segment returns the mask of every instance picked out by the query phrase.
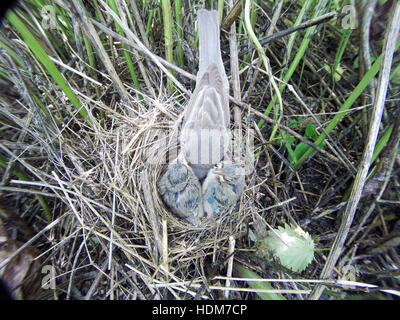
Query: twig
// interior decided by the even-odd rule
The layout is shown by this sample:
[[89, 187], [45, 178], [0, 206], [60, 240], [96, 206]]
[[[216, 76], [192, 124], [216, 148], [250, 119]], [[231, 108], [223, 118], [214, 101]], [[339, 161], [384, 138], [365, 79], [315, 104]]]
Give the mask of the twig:
[[[230, 29], [229, 38], [230, 52], [230, 56], [232, 80], [233, 94], [234, 98], [241, 102], [240, 84], [239, 71], [238, 54], [237, 41], [236, 29], [236, 25], [235, 21], [232, 21]], [[241, 112], [239, 107], [235, 106], [233, 111], [234, 115], [235, 126], [240, 136], [241, 133]], [[229, 4], [232, 8], [233, 4], [233, 0], [229, 0]], [[240, 143], [241, 139], [239, 135], [237, 143]], [[237, 6], [240, 1], [238, 1], [235, 6]]]
[[[243, 0], [238, 0], [232, 7], [232, 1], [230, 1], [230, 5], [231, 9], [228, 14], [223, 21], [222, 25], [222, 29], [228, 31], [231, 26], [232, 26], [239, 15], [241, 13], [242, 9]], [[232, 32], [232, 27], [231, 30]], [[236, 36], [236, 31], [235, 34]]]
[[[231, 284], [230, 283], [230, 279], [228, 278], [232, 277], [233, 263], [234, 254], [235, 246], [235, 240], [233, 236], [229, 236], [229, 246], [227, 255], [229, 256], [228, 264], [227, 268], [227, 272], [226, 287], [229, 288], [230, 288]], [[225, 298], [228, 299], [229, 299], [229, 297], [230, 291], [228, 290], [226, 291], [225, 292]]]
[[112, 80], [122, 99], [128, 104], [131, 100], [114, 67], [94, 27], [86, 13], [81, 0], [72, 0], [72, 2], [79, 15], [80, 19], [82, 23], [82, 28], [95, 47], [96, 50], [100, 58], [107, 70]]
[[168, 220], [164, 219], [162, 221], [162, 263], [167, 272], [169, 273], [168, 258], [168, 234], [167, 221]]
[[138, 9], [136, 5], [136, 1], [132, 0], [130, 2], [131, 4], [133, 13], [135, 17], [136, 22], [138, 26], [140, 34], [144, 43], [147, 48], [150, 48], [150, 45], [144, 28], [143, 23], [143, 22], [139, 13]]
[[155, 212], [153, 200], [151, 195], [151, 191], [149, 183], [149, 179], [146, 169], [141, 173], [140, 177], [143, 188], [143, 193], [147, 208], [148, 213], [148, 217], [154, 237], [156, 244], [155, 250], [157, 253], [157, 258], [164, 256], [163, 255], [163, 249], [162, 240], [163, 238], [160, 231], [159, 225], [159, 221]]
[[[308, 28], [318, 24], [321, 24], [329, 21], [337, 16], [336, 10], [331, 12], [327, 13], [316, 18], [307, 21], [294, 27], [281, 31], [265, 37], [259, 40], [260, 44], [263, 46], [279, 38], [283, 37], [287, 35], [295, 32], [299, 30]], [[255, 49], [254, 45], [249, 48], [240, 51], [239, 58]], [[239, 46], [243, 49], [248, 44]]]
[[184, 76], [195, 81], [196, 77], [191, 74], [168, 62], [164, 59], [156, 55], [149, 50], [127, 27], [119, 18], [113, 11], [108, 13], [123, 27], [126, 34], [136, 42], [131, 41], [106, 27], [100, 23], [93, 19], [89, 19], [92, 23], [114, 38], [132, 47], [136, 50], [145, 54], [173, 81], [182, 92], [189, 93], [180, 83], [164, 66], [169, 68], [180, 73]]
[[[376, 206], [376, 204], [380, 202], [386, 188], [390, 180], [393, 169], [394, 162], [397, 155], [400, 142], [400, 111], [397, 115], [394, 125], [392, 133], [386, 146], [381, 159], [378, 165], [377, 173], [376, 171], [375, 176], [377, 180], [381, 183], [380, 190], [368, 210], [365, 210], [365, 212], [357, 226], [357, 228], [350, 239], [347, 243], [347, 246], [351, 244], [355, 239], [374, 210]], [[366, 233], [364, 235], [360, 240], [365, 237]], [[369, 227], [367, 231], [369, 231]]]
[[[364, 2], [363, 16], [361, 21], [360, 32], [361, 43], [360, 48], [360, 60], [359, 77], [361, 81], [367, 70], [371, 69], [370, 46], [370, 30], [371, 22], [376, 4], [377, 0], [369, 0]], [[362, 100], [361, 104], [364, 105], [368, 104], [368, 100], [373, 103], [374, 99], [374, 81], [371, 81], [368, 85], [368, 89], [370, 97], [365, 94], [362, 95]], [[362, 111], [363, 123], [362, 129], [365, 136], [367, 135], [367, 131], [368, 117], [367, 110], [363, 109]]]
[[85, 297], [83, 298], [86, 300], [90, 300], [92, 297], [101, 280], [105, 275], [104, 269], [108, 268], [107, 267], [108, 262], [107, 259], [105, 259], [97, 274], [90, 287]]
[[337, 144], [331, 136], [325, 129], [318, 119], [308, 107], [307, 105], [300, 97], [294, 89], [292, 85], [288, 84], [287, 86], [288, 88], [295, 96], [301, 104], [306, 110], [314, 120], [332, 143], [334, 145], [330, 145], [328, 141], [327, 140], [327, 144], [331, 150], [335, 153], [338, 158], [348, 170], [349, 171], [353, 174], [355, 174], [356, 170], [356, 169], [340, 148], [337, 147]]
[[[120, 153], [119, 146], [119, 142], [120, 138], [119, 137], [120, 131], [121, 130], [117, 129], [116, 145], [115, 160], [114, 158], [115, 163], [114, 168], [114, 177], [116, 177], [119, 164], [118, 161], [119, 151]], [[111, 270], [113, 257], [113, 247], [114, 237], [112, 232], [110, 232], [110, 236], [111, 240], [109, 244], [108, 266], [108, 270]], [[116, 202], [116, 192], [113, 192], [112, 203], [112, 211], [111, 224], [111, 228], [115, 228], [115, 222]]]

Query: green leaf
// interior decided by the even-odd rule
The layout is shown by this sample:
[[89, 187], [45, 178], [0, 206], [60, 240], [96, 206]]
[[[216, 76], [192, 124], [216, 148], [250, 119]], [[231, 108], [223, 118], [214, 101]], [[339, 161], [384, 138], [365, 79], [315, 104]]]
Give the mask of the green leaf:
[[286, 223], [284, 227], [279, 227], [268, 232], [268, 235], [265, 239], [267, 245], [269, 249], [279, 260], [283, 266], [296, 272], [301, 272], [312, 262], [314, 255], [314, 242], [309, 234], [305, 232], [299, 227], [290, 226]]
[[289, 159], [290, 163], [292, 164], [297, 162], [298, 158], [296, 155], [296, 154], [293, 150], [291, 146], [291, 144], [287, 143], [285, 143], [285, 146], [288, 151]]
[[276, 135], [275, 141], [281, 145], [285, 144], [284, 145], [286, 146], [287, 145], [291, 146], [295, 141], [296, 140], [295, 137], [290, 134], [287, 133], [283, 130], [281, 130], [281, 134], [277, 136]]
[[359, 64], [358, 57], [354, 60], [353, 65], [353, 69], [358, 69], [359, 68]]
[[[298, 159], [305, 153], [308, 148], [308, 145], [306, 143], [302, 142], [300, 142], [296, 147], [294, 151], [294, 152], [296, 159]], [[291, 162], [292, 165], [295, 165], [295, 163]]]
[[95, 243], [93, 244], [97, 244], [95, 245], [99, 244], [99, 241], [97, 236], [93, 236], [92, 238], [91, 236], [91, 240]]
[[292, 129], [296, 129], [298, 125], [298, 124], [302, 119], [303, 121], [303, 117], [299, 116], [301, 117], [296, 118], [298, 119], [293, 119], [289, 121], [289, 127]]
[[315, 139], [319, 136], [318, 135], [314, 126], [312, 122], [309, 122], [307, 126], [305, 131], [306, 137], [311, 139]]
[[[343, 74], [344, 70], [339, 64], [334, 70], [334, 74], [333, 77], [336, 82], [340, 81]], [[329, 74], [332, 74], [331, 67], [327, 64], [326, 65], [325, 63], [324, 68]]]
[[[235, 263], [234, 266], [235, 271], [242, 277], [244, 278], [257, 279], [262, 279], [259, 275], [252, 271], [239, 264]], [[275, 290], [268, 282], [252, 281], [247, 281], [248, 285], [253, 288], [255, 289], [266, 290]], [[265, 293], [257, 292], [257, 294], [261, 299], [266, 300], [286, 300], [286, 299], [282, 294], [278, 293]]]

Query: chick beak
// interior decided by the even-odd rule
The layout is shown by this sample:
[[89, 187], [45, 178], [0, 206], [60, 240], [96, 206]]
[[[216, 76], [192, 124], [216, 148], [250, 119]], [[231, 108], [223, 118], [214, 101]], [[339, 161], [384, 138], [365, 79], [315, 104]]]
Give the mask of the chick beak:
[[184, 166], [189, 170], [190, 170], [189, 167], [189, 165], [186, 159], [184, 158], [182, 163], [183, 163]]
[[214, 169], [214, 174], [218, 176], [218, 178], [220, 181], [221, 182], [225, 182], [224, 176], [224, 172], [223, 168], [218, 167]]
[[178, 161], [182, 163], [187, 169], [189, 172], [190, 168], [189, 170], [189, 165], [185, 157], [184, 156], [180, 157], [178, 155]]

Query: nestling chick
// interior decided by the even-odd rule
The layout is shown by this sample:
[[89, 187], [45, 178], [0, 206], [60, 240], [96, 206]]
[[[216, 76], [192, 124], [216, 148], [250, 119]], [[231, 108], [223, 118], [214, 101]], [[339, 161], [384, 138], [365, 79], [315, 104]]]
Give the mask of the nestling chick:
[[178, 159], [168, 165], [167, 170], [159, 182], [158, 185], [160, 193], [165, 203], [174, 213], [195, 225], [199, 224], [199, 218], [203, 216], [202, 200], [201, 191], [201, 186], [196, 176], [185, 160], [180, 157]]
[[236, 204], [242, 193], [245, 185], [245, 171], [243, 166], [239, 164], [235, 164], [223, 162], [210, 170], [203, 183], [202, 189], [203, 201], [203, 209], [207, 217], [216, 217], [224, 214]]

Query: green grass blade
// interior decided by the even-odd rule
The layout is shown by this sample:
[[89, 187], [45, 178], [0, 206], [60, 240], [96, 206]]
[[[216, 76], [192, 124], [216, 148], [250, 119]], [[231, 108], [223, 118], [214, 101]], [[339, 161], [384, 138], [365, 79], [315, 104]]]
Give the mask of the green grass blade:
[[[128, 51], [128, 47], [126, 44], [122, 44], [123, 49], [123, 53], [130, 73], [133, 82], [136, 88], [141, 93], [141, 89], [135, 72], [133, 63], [130, 57], [130, 55]], [[114, 0], [109, 0], [109, 4], [111, 9], [117, 14], [119, 14], [118, 11], [116, 4]], [[116, 22], [115, 21], [115, 26], [118, 32], [121, 36], [125, 36], [125, 34], [121, 26]]]
[[149, 34], [149, 32], [151, 28], [154, 12], [154, 9], [153, 8], [150, 12], [147, 22], [146, 27], [146, 36], [150, 35]]
[[[242, 277], [244, 278], [257, 279], [262, 279], [259, 275], [252, 271], [246, 268], [239, 264], [235, 263], [234, 266], [235, 271]], [[257, 294], [261, 299], [266, 300], [287, 300], [282, 294], [278, 293], [260, 293], [258, 292]], [[268, 282], [250, 281], [248, 281], [249, 286], [255, 289], [268, 290], [275, 290]]]
[[[317, 26], [313, 26], [308, 28], [307, 27], [304, 37], [298, 50], [285, 76], [284, 77], [284, 82], [289, 82], [294, 72], [298, 66], [304, 55], [306, 50], [308, 47], [311, 40], [311, 34], [313, 33]], [[278, 96], [274, 94], [273, 98], [267, 107], [264, 113], [267, 117], [270, 112], [277, 102]], [[323, 14], [325, 9], [326, 1], [322, 5], [320, 10], [316, 10], [311, 19], [313, 19]], [[286, 85], [280, 83], [279, 88], [279, 92], [282, 93]], [[258, 127], [261, 128], [265, 121], [262, 118], [258, 123]], [[313, 0], [306, 3], [309, 7], [305, 8], [308, 9], [311, 7]]]
[[[293, 26], [294, 27], [302, 23], [307, 12], [313, 3], [314, 0], [307, 0], [302, 7], [297, 17]], [[285, 55], [286, 59], [284, 60], [284, 64], [291, 60], [290, 59], [292, 50], [295, 43], [296, 38], [299, 36], [299, 32], [294, 32], [294, 33], [290, 35], [288, 43], [287, 54]]]
[[353, 30], [351, 29], [345, 29], [342, 34], [341, 40], [338, 47], [335, 58], [333, 68], [332, 75], [333, 77], [336, 72], [337, 74], [337, 69], [341, 60], [348, 43]]
[[[326, 137], [326, 133], [330, 133], [336, 126], [342, 117], [346, 115], [345, 111], [349, 109], [361, 94], [380, 69], [381, 57], [380, 55], [373, 65], [350, 95], [328, 125], [325, 130], [325, 132], [322, 132], [316, 140], [315, 144], [319, 145]], [[303, 164], [314, 151], [310, 146], [307, 150], [299, 160], [295, 166], [296, 171]]]
[[177, 43], [177, 58], [178, 66], [182, 68], [183, 68], [183, 62], [184, 64], [183, 57], [183, 50], [182, 46], [181, 39], [183, 39], [182, 22], [182, 18], [181, 1], [179, 0], [175, 0], [175, 12], [176, 24], [178, 40]]
[[52, 119], [51, 115], [47, 108], [42, 102], [37, 95], [30, 91], [30, 95], [31, 94], [35, 101], [40, 107], [48, 119]]
[[[322, 132], [316, 140], [315, 144], [319, 145], [326, 137], [326, 133], [330, 134], [329, 133], [336, 127], [340, 120], [342, 118], [346, 115], [345, 111], [349, 109], [358, 98], [370, 82], [375, 76], [379, 70], [382, 57], [383, 56], [379, 56], [378, 58], [353, 91], [333, 118], [325, 129], [325, 132]], [[298, 169], [314, 151], [310, 146], [307, 150], [299, 160], [295, 166], [295, 169]]]
[[[93, 69], [94, 71], [96, 68], [95, 61], [93, 49], [89, 40], [86, 36], [83, 36], [83, 40], [85, 44], [86, 52], [87, 52], [89, 64]], [[96, 95], [99, 99], [100, 95], [100, 91], [98, 86], [96, 84], [95, 87]], [[92, 75], [95, 80], [98, 80], [98, 77], [96, 72], [93, 72], [93, 75]]]
[[6, 14], [6, 18], [10, 23], [21, 35], [24, 41], [28, 46], [36, 57], [41, 63], [53, 78], [74, 106], [85, 119], [89, 118], [87, 110], [83, 107], [78, 99], [64, 78], [58, 70], [55, 65], [50, 59], [45, 51], [36, 39], [12, 10], [9, 10]]
[[[166, 60], [171, 63], [175, 65], [173, 58], [173, 50], [172, 27], [172, 21], [171, 4], [170, 0], [161, 0], [163, 17], [164, 31], [165, 54]], [[173, 85], [172, 81], [168, 78], [168, 86], [171, 90], [173, 86]]]
[[224, 1], [222, 0], [218, 0], [218, 4], [217, 4], [219, 19], [221, 25], [222, 23], [223, 13]]
[[[322, 132], [318, 137], [315, 142], [319, 146], [326, 137], [326, 133], [329, 134], [336, 126], [341, 119], [346, 115], [346, 111], [351, 107], [368, 85], [373, 79], [379, 71], [382, 58], [381, 54], [375, 61], [372, 66], [346, 100], [342, 106], [333, 118], [325, 129], [325, 132]], [[301, 166], [315, 150], [309, 146], [307, 150], [299, 160], [294, 167], [297, 171]], [[398, 50], [400, 43], [400, 37], [398, 37], [396, 45], [396, 50]]]
[[[279, 107], [275, 104], [271, 105], [275, 107], [275, 113], [276, 119], [280, 113], [279, 111], [282, 107], [282, 103], [281, 94], [279, 87], [274, 79], [272, 75], [272, 71], [269, 65], [269, 61], [256, 35], [253, 30], [252, 23], [250, 17], [250, 0], [246, 0], [244, 11], [245, 19], [245, 24], [248, 34], [257, 50], [258, 53], [264, 65], [265, 70], [266, 70], [270, 77], [271, 84], [273, 88], [278, 101], [279, 101]], [[276, 124], [274, 125], [269, 141], [273, 141], [276, 131], [277, 133], [279, 123], [281, 118], [279, 117]]]

